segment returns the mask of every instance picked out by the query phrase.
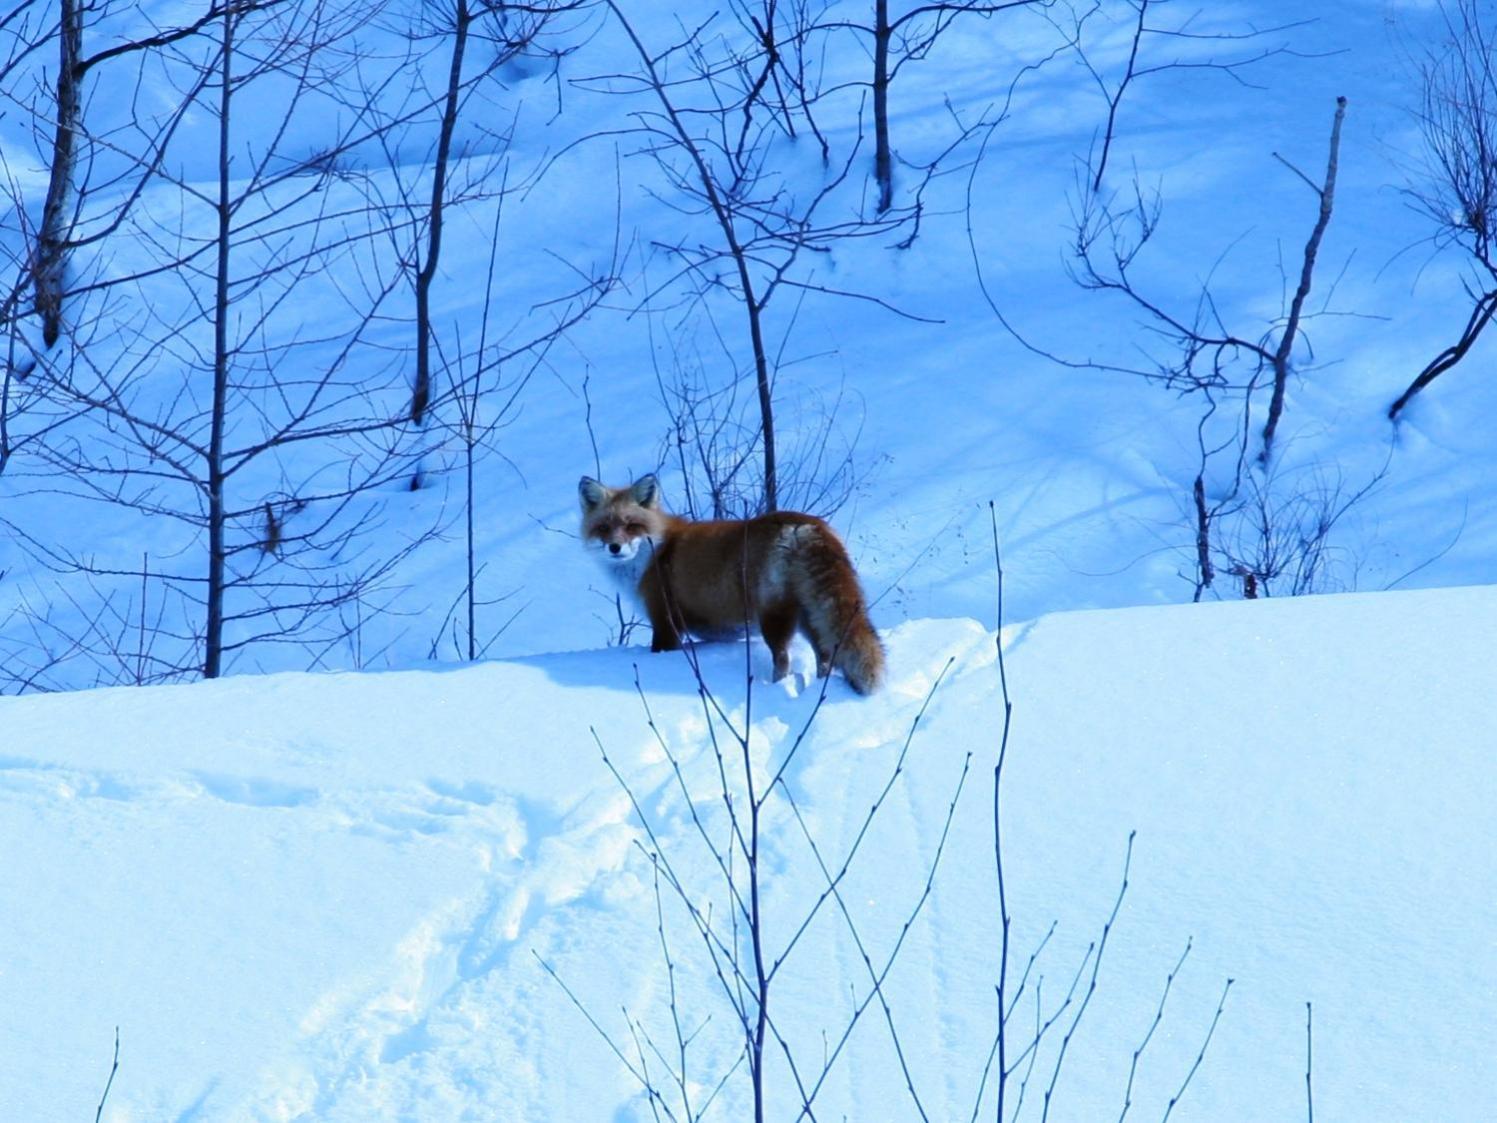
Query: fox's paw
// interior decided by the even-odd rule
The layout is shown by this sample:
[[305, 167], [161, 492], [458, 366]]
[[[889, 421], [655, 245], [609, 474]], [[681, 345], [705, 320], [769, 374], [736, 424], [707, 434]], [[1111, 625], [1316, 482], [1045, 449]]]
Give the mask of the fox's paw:
[[810, 687], [810, 680], [804, 672], [797, 671], [793, 672], [788, 671], [775, 677], [773, 681], [778, 684], [789, 698], [797, 698]]

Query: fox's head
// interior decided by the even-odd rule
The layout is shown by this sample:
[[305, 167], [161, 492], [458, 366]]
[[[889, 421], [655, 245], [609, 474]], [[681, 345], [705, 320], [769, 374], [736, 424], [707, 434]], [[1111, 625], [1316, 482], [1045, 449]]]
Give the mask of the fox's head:
[[579, 484], [579, 495], [582, 511], [582, 535], [585, 547], [605, 564], [622, 568], [631, 566], [638, 560], [646, 560], [660, 542], [665, 529], [665, 516], [660, 506], [658, 479], [651, 473], [624, 488], [610, 488], [589, 477], [583, 477]]

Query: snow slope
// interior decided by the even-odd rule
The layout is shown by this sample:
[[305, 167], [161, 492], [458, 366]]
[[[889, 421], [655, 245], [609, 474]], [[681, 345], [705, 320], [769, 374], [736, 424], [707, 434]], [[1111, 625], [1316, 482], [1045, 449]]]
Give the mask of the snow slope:
[[[645, 1097], [541, 963], [542, 959], [634, 1059], [626, 1018], [675, 1056], [647, 838], [599, 749], [616, 765], [699, 906], [723, 895], [691, 818], [721, 829], [720, 779], [695, 681], [684, 657], [618, 649], [486, 663], [464, 669], [236, 678], [195, 685], [0, 699], [0, 838], [0, 1118], [38, 1123], [86, 1118], [99, 1102], [117, 1025], [122, 1056], [105, 1120], [638, 1120], [652, 1118]], [[1177, 1120], [1281, 1120], [1305, 1117], [1305, 1003], [1313, 1003], [1315, 1112], [1322, 1119], [1481, 1120], [1497, 1116], [1488, 1031], [1497, 1013], [1497, 858], [1490, 844], [1497, 789], [1497, 696], [1490, 687], [1497, 590], [1475, 588], [1062, 614], [1008, 627], [1003, 637], [1015, 716], [1004, 787], [1005, 843], [1014, 950], [1010, 986], [1054, 922], [1015, 1021], [1058, 1007], [1118, 896], [1130, 832], [1137, 832], [1125, 894], [1083, 1020], [1068, 1046], [1052, 1104], [1057, 1119], [1116, 1118], [1170, 971], [1190, 944], [1130, 1090], [1139, 1117], [1163, 1114], [1201, 1049], [1228, 978], [1233, 980], [1204, 1060], [1172, 1114]], [[829, 863], [839, 861], [892, 772], [918, 709], [950, 660], [842, 893], [870, 955], [881, 963], [918, 901], [964, 766], [970, 764], [933, 888], [884, 987], [913, 1083], [930, 1119], [969, 1118], [992, 1037], [997, 958], [990, 788], [1001, 710], [993, 636], [971, 621], [930, 621], [892, 631], [890, 689], [863, 701], [835, 680], [765, 819], [766, 910], [775, 947], [825, 886], [788, 797]], [[869, 976], [847, 927], [827, 909], [792, 955], [772, 995], [778, 1026], [812, 1073]], [[918, 1119], [877, 1006], [858, 1025], [816, 1100], [816, 1118]], [[756, 681], [745, 709], [743, 643], [702, 648], [702, 672], [733, 722], [748, 722], [759, 775], [784, 764], [817, 695]], [[670, 891], [662, 906], [683, 1019], [701, 1029], [687, 1061], [696, 1103], [734, 1061], [731, 1015]], [[1038, 1119], [1074, 1000], [1038, 1055], [1023, 1114]], [[736, 1069], [706, 1117], [744, 1119], [746, 1078]], [[795, 1118], [788, 1069], [778, 1054], [769, 1068], [776, 1118]], [[671, 770], [634, 687], [636, 668], [653, 721], [681, 769]], [[769, 669], [758, 643], [747, 649], [755, 674]]]

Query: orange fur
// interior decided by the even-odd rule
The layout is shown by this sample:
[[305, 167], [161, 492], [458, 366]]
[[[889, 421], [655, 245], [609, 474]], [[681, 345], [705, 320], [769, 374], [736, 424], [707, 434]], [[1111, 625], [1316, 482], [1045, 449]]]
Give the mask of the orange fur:
[[797, 629], [805, 633], [816, 651], [818, 675], [824, 677], [836, 666], [858, 693], [870, 693], [881, 685], [885, 653], [868, 617], [865, 599], [845, 547], [826, 521], [808, 514], [780, 512], [750, 519], [694, 522], [669, 514], [660, 508], [658, 481], [648, 475], [626, 488], [609, 488], [585, 476], [579, 484], [583, 541], [607, 568], [642, 601], [653, 628], [652, 652], [678, 649], [684, 635], [710, 636], [757, 624], [772, 652], [776, 682], [789, 673], [788, 644]]

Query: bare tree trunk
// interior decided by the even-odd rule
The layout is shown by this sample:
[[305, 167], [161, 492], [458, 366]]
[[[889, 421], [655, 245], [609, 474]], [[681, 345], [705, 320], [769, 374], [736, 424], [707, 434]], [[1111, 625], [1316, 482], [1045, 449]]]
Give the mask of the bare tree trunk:
[[1348, 99], [1337, 97], [1337, 106], [1333, 121], [1327, 170], [1323, 186], [1317, 189], [1320, 199], [1319, 216], [1305, 249], [1300, 280], [1292, 301], [1285, 328], [1273, 357], [1274, 385], [1263, 433], [1263, 446], [1259, 458], [1261, 463], [1268, 463], [1282, 410], [1292, 351], [1297, 335], [1305, 301], [1310, 291], [1318, 249], [1331, 217], [1339, 156], [1339, 141]]
[[777, 463], [772, 388], [762, 327], [762, 306], [755, 297], [745, 255], [733, 238], [734, 252], [745, 294], [756, 375], [756, 384], [760, 410], [764, 473], [764, 508], [767, 513], [778, 510]]
[[1109, 106], [1100, 152], [1092, 182], [1092, 191], [1098, 194], [1101, 190], [1104, 176], [1115, 136], [1118, 113], [1125, 94], [1137, 74], [1139, 50], [1142, 42], [1150, 0], [1139, 0], [1135, 25], [1127, 65], [1115, 91], [1107, 95]]
[[0, 314], [12, 320], [12, 326], [5, 334], [4, 354], [0, 356], [0, 390], [0, 474], [3, 474], [12, 452], [9, 427], [12, 395], [15, 381], [24, 376], [24, 372], [17, 369], [18, 340], [11, 313], [16, 304], [24, 297], [24, 282], [0, 308]]
[[83, 14], [81, 0], [61, 0], [59, 33], [60, 53], [56, 92], [56, 126], [48, 191], [44, 206], [34, 265], [35, 307], [43, 322], [43, 339], [49, 349], [60, 337], [62, 294], [76, 173], [78, 127], [81, 115], [80, 91]]
[[1193, 484], [1193, 498], [1196, 517], [1196, 536], [1197, 578], [1193, 600], [1200, 601], [1204, 591], [1213, 584], [1215, 573], [1210, 550], [1210, 536], [1211, 514], [1206, 504], [1203, 474], [1198, 473]]
[[883, 214], [892, 207], [892, 160], [890, 148], [888, 113], [889, 49], [892, 32], [889, 21], [888, 0], [876, 0], [873, 45], [874, 72], [872, 90], [875, 143], [875, 177], [878, 188], [877, 212]]
[[455, 27], [448, 83], [439, 132], [433, 175], [426, 258], [416, 277], [415, 288], [417, 333], [416, 372], [410, 411], [411, 422], [421, 425], [431, 398], [431, 341], [430, 292], [440, 259], [447, 174], [452, 142], [460, 107], [461, 77], [469, 30], [473, 17], [466, 0], [457, 0], [454, 12]]
[[1387, 411], [1394, 422], [1411, 399], [1442, 374], [1462, 362], [1497, 313], [1497, 263], [1494, 259], [1497, 231], [1497, 25], [1485, 0], [1455, 0], [1439, 6], [1444, 33], [1426, 49], [1419, 66], [1422, 88], [1416, 114], [1422, 130], [1427, 182], [1406, 187], [1405, 193], [1433, 224], [1435, 245], [1457, 244], [1469, 255], [1483, 284], [1466, 290], [1473, 303], [1467, 323], [1456, 341], [1436, 354]]
[[217, 202], [217, 263], [215, 285], [213, 386], [207, 468], [209, 549], [203, 677], [216, 678], [221, 672], [223, 636], [223, 602], [226, 568], [223, 451], [228, 389], [228, 344], [230, 223], [232, 212], [230, 189], [230, 146], [231, 64], [233, 45], [234, 16], [226, 10], [223, 17], [219, 137], [219, 196]]
[[[475, 496], [474, 473], [475, 446], [476, 442], [474, 419], [471, 413], [465, 425], [466, 543], [466, 562], [467, 572], [466, 593], [467, 625], [467, 656], [469, 663], [477, 660], [476, 626], [476, 589], [474, 519], [474, 502]], [[476, 400], [468, 408], [476, 412], [477, 404]], [[478, 392], [475, 386], [475, 400]]]
[[1443, 373], [1455, 366], [1462, 360], [1497, 313], [1497, 288], [1483, 294], [1477, 301], [1466, 326], [1457, 342], [1444, 350], [1423, 369], [1410, 385], [1389, 408], [1387, 415], [1390, 420], [1397, 420], [1401, 412], [1416, 395]]

